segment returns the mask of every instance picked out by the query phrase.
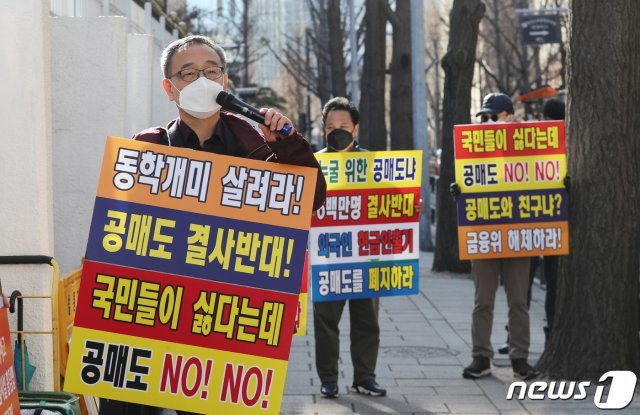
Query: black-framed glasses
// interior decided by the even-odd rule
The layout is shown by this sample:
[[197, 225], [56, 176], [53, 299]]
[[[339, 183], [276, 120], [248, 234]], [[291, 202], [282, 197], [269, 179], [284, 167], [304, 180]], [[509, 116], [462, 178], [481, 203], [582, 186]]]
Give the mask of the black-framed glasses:
[[489, 115], [485, 114], [482, 114], [481, 117], [481, 122], [484, 123], [488, 122], [490, 120], [494, 122], [497, 122], [499, 118], [497, 114], [493, 114]]
[[219, 66], [211, 66], [201, 70], [193, 68], [189, 68], [181, 70], [168, 77], [171, 78], [176, 76], [180, 76], [181, 80], [185, 82], [192, 82], [198, 79], [201, 73], [209, 80], [216, 80], [220, 78], [224, 73], [224, 68]]

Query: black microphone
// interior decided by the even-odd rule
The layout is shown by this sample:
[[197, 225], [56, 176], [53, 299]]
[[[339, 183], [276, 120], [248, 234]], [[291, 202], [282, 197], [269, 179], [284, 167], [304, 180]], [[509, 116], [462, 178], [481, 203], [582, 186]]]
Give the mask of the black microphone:
[[[223, 108], [230, 111], [240, 114], [252, 120], [265, 125], [265, 118], [258, 109], [242, 101], [232, 94], [221, 90], [216, 98], [216, 102]], [[293, 127], [289, 124], [286, 124], [278, 133], [283, 136], [287, 136], [290, 134]]]

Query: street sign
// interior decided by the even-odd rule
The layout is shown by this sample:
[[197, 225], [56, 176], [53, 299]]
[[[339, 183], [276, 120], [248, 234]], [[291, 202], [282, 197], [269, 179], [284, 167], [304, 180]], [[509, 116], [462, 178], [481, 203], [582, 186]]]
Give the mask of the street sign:
[[551, 43], [562, 43], [560, 19], [558, 14], [520, 14], [519, 17], [521, 38], [524, 45], [537, 45]]

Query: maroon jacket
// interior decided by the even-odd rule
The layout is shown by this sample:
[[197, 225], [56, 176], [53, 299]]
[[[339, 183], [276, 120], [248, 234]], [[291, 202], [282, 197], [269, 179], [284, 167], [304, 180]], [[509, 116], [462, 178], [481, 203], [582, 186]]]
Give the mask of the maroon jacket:
[[201, 146], [197, 136], [190, 127], [179, 118], [171, 121], [166, 128], [156, 127], [144, 130], [135, 135], [133, 139], [152, 143], [168, 145], [258, 160], [276, 161], [282, 163], [317, 168], [317, 177], [313, 207], [314, 211], [323, 205], [326, 195], [326, 183], [319, 165], [309, 144], [305, 138], [296, 131], [292, 136], [272, 142], [266, 142], [263, 136], [248, 123], [238, 116], [223, 110], [220, 113], [220, 119], [212, 137]]

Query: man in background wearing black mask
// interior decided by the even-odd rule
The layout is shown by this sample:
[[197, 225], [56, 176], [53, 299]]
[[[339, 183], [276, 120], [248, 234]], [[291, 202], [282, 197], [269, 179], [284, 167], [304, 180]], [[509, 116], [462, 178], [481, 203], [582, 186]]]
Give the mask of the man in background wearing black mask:
[[[375, 381], [375, 371], [380, 340], [380, 330], [378, 322], [379, 298], [374, 298], [349, 300], [350, 321], [351, 355], [354, 371], [352, 391], [373, 396], [386, 396], [386, 390]], [[313, 303], [316, 362], [317, 372], [321, 381], [321, 395], [326, 398], [334, 398], [338, 396], [339, 322], [347, 300]], [[347, 98], [337, 97], [327, 102], [322, 112], [326, 143], [326, 147], [317, 153], [336, 152], [368, 151], [359, 147], [356, 139], [359, 128], [359, 111]]]
[[[387, 390], [377, 383], [375, 372], [380, 341], [380, 330], [378, 320], [379, 298], [349, 299], [351, 355], [354, 372], [351, 391], [372, 396], [385, 396]], [[316, 368], [321, 381], [321, 396], [328, 398], [338, 397], [339, 324], [343, 310], [347, 300], [334, 301], [313, 303]], [[345, 97], [336, 97], [326, 103], [322, 112], [324, 131], [326, 139], [326, 147], [316, 153], [339, 152], [362, 152], [367, 150], [359, 147], [357, 140], [359, 129], [359, 110]], [[415, 212], [420, 215], [424, 207], [422, 199], [415, 206]]]
[[358, 135], [359, 127], [359, 112], [351, 102], [343, 97], [336, 97], [327, 102], [324, 107], [322, 112], [324, 129], [326, 140], [326, 147], [316, 153], [335, 152], [368, 151], [359, 147], [355, 139]]

